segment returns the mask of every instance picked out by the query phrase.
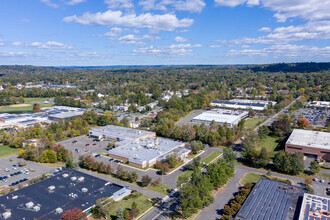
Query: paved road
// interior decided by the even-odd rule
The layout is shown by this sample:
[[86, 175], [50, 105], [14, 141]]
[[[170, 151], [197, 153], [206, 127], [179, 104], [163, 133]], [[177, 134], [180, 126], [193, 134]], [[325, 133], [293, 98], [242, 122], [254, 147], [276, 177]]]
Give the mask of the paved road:
[[195, 110], [193, 111], [188, 115], [182, 119], [177, 122], [176, 123], [177, 126], [182, 126], [182, 125], [190, 123], [191, 120], [198, 115], [199, 115], [207, 110]]
[[[262, 174], [266, 174], [267, 172], [245, 167], [235, 166], [235, 176], [228, 181], [227, 185], [220, 190], [214, 197], [215, 201], [214, 203], [202, 210], [199, 214], [195, 219], [196, 220], [214, 220], [221, 217], [222, 211], [224, 207], [230, 200], [234, 198], [235, 193], [238, 192], [238, 191], [241, 186], [238, 182], [242, 178], [245, 173], [252, 172]], [[305, 183], [303, 179], [301, 179], [284, 175], [272, 174], [272, 176], [281, 178], [288, 179], [294, 182], [294, 184], [300, 186]]]

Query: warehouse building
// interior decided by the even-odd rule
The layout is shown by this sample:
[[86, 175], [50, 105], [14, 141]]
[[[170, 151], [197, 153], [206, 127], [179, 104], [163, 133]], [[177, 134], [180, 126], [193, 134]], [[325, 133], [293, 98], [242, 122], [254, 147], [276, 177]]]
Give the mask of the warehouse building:
[[330, 199], [328, 198], [314, 195], [305, 193], [303, 199], [301, 207], [299, 216], [299, 220], [329, 220], [330, 218]]
[[115, 148], [108, 151], [108, 155], [112, 157], [127, 161], [132, 165], [138, 167], [142, 168], [151, 166], [157, 162], [155, 161], [163, 161], [166, 156], [174, 153], [178, 155], [181, 160], [185, 160], [188, 156], [191, 151], [191, 149], [183, 147], [186, 145], [184, 143], [167, 139], [161, 138], [157, 138], [155, 132], [141, 130], [111, 125], [108, 126], [90, 129], [89, 136], [93, 138], [110, 140], [115, 142]]
[[267, 104], [268, 106], [269, 102], [265, 103], [254, 103], [250, 101], [254, 101], [252, 100], [248, 100], [249, 102], [243, 101], [239, 99], [234, 99], [236, 100], [222, 101], [212, 101], [210, 104], [210, 106], [220, 107], [224, 108], [237, 109], [252, 109], [256, 111], [262, 111], [266, 109], [267, 109]]
[[23, 114], [10, 114], [6, 113], [0, 114], [0, 129], [8, 128], [12, 128], [23, 129], [34, 125], [40, 123], [47, 123], [47, 124], [64, 119], [71, 119], [83, 115], [84, 112], [89, 111], [86, 109], [78, 108], [62, 106], [56, 106], [51, 108], [42, 110], [43, 111], [33, 113]]
[[241, 208], [235, 217], [235, 220], [255, 220], [259, 219], [272, 220], [287, 220], [298, 219], [300, 207], [300, 201], [306, 191], [303, 188], [280, 182], [266, 179], [260, 178], [243, 204]]
[[314, 102], [307, 103], [306, 106], [311, 107], [318, 108], [322, 108], [329, 109], [330, 107], [330, 102], [328, 101], [312, 101]]
[[108, 182], [76, 170], [72, 170], [64, 168], [60, 168], [52, 177], [46, 179], [26, 187], [0, 197], [0, 219], [7, 219], [11, 220], [24, 219], [60, 219], [63, 214], [66, 210], [77, 208], [82, 210], [88, 214], [91, 214], [91, 209], [95, 204], [97, 199], [108, 197], [118, 201], [132, 192], [128, 189], [116, 184], [112, 184]]
[[209, 124], [213, 121], [221, 125], [227, 124], [230, 128], [235, 126], [236, 125], [243, 119], [244, 119], [248, 117], [248, 112], [246, 111], [233, 110], [217, 109], [212, 109], [214, 110], [207, 111], [195, 117], [191, 120], [191, 122], [196, 123], [204, 123]]
[[291, 134], [285, 145], [285, 151], [291, 153], [296, 152], [300, 152], [304, 154], [306, 156], [311, 156], [316, 158], [317, 159], [322, 159], [328, 161], [330, 161], [330, 133], [317, 131], [298, 129], [294, 129], [294, 130]]
[[157, 133], [143, 130], [133, 129], [130, 128], [111, 125], [110, 125], [102, 127], [94, 128], [89, 131], [89, 136], [93, 138], [96, 138], [100, 140], [102, 139], [106, 139], [114, 141], [126, 141], [124, 140], [136, 141], [143, 138], [150, 137], [155, 137]]

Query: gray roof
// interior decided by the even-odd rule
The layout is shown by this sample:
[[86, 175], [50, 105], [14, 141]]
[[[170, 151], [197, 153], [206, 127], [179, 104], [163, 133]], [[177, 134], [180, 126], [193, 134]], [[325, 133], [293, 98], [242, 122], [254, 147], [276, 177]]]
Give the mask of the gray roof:
[[330, 133], [317, 131], [298, 129], [294, 129], [286, 143], [287, 144], [300, 146], [307, 147], [323, 149], [330, 150]]
[[144, 138], [136, 142], [125, 141], [119, 143], [120, 147], [115, 148], [109, 151], [110, 154], [122, 156], [129, 159], [129, 161], [134, 162], [138, 162], [149, 161], [157, 158], [179, 147], [184, 145], [184, 143], [167, 139], [161, 138]]
[[151, 135], [155, 133], [153, 132], [147, 131], [118, 126], [110, 125], [102, 127], [100, 127], [91, 129], [91, 132], [96, 132], [101, 133], [108, 137], [115, 139], [119, 138], [121, 140], [134, 140], [142, 137], [147, 135]]

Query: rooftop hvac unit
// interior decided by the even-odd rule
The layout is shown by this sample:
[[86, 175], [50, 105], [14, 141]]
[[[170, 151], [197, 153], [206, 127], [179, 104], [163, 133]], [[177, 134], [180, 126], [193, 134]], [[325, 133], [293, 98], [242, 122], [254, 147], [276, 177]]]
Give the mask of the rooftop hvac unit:
[[55, 214], [59, 214], [63, 213], [63, 209], [59, 207], [60, 208], [56, 208], [55, 210]]
[[51, 191], [55, 190], [55, 186], [53, 185], [52, 185], [48, 187], [48, 190]]
[[7, 219], [11, 217], [11, 212], [9, 211], [7, 211], [3, 213], [2, 216], [4, 219]]
[[82, 192], [84, 193], [88, 192], [88, 189], [86, 188], [82, 188]]
[[40, 206], [34, 206], [33, 209], [33, 211], [37, 212], [40, 211]]
[[78, 178], [74, 176], [70, 178], [73, 182], [74, 181]]
[[25, 204], [26, 208], [30, 208], [28, 209], [33, 208], [34, 204], [32, 201], [30, 202], [29, 202]]
[[84, 181], [84, 177], [79, 177], [78, 180], [80, 182]]
[[11, 198], [13, 199], [17, 199], [19, 197], [16, 195]]
[[66, 173], [61, 176], [65, 178], [66, 178], [70, 175]]

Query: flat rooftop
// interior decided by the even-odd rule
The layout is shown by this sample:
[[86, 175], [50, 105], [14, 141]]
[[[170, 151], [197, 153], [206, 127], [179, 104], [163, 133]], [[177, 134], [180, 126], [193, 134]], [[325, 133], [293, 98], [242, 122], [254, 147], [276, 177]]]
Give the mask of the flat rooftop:
[[322, 149], [330, 150], [330, 133], [326, 132], [315, 131], [299, 129], [294, 129], [286, 143], [287, 144], [300, 146], [305, 147], [317, 148]]
[[[66, 210], [76, 208], [85, 210], [94, 205], [97, 199], [111, 196], [116, 192], [125, 188], [115, 184], [108, 184], [108, 182], [76, 170], [70, 170], [62, 167], [62, 171], [57, 172], [54, 176], [0, 197], [0, 216], [7, 211], [11, 211], [11, 217], [7, 218], [11, 220], [24, 219], [60, 219], [62, 215]], [[54, 213], [57, 208], [63, 209], [63, 213], [58, 214]], [[25, 205], [30, 202], [34, 203], [30, 208]], [[36, 212], [33, 208], [37, 206], [41, 209]], [[84, 192], [83, 188], [87, 188], [87, 192]], [[83, 177], [83, 180], [79, 180], [79, 177]], [[51, 186], [55, 187], [52, 189], [48, 188]]]
[[259, 219], [272, 220], [288, 220], [297, 219], [299, 214], [299, 204], [298, 200], [302, 198], [305, 191], [303, 188], [298, 187], [288, 184], [276, 181], [260, 178], [250, 193], [248, 197], [235, 217], [235, 220], [255, 220]]
[[329, 220], [330, 218], [330, 198], [323, 197], [309, 194], [305, 193], [303, 199], [300, 212], [299, 219], [300, 220]]
[[118, 126], [110, 125], [102, 127], [100, 127], [91, 129], [90, 132], [91, 133], [95, 132], [103, 134], [114, 139], [120, 138], [118, 139], [122, 140], [126, 140], [128, 139], [133, 140], [149, 135], [156, 134], [153, 132], [147, 131]]
[[238, 111], [219, 109], [215, 109], [213, 110], [207, 111], [193, 118], [193, 120], [206, 121], [210, 121], [210, 122], [214, 120], [215, 122], [222, 123], [231, 123], [235, 122], [245, 116], [249, 114], [248, 113], [247, 111]]
[[129, 159], [130, 162], [138, 162], [149, 161], [156, 158], [161, 156], [181, 146], [183, 147], [184, 143], [167, 139], [161, 138], [144, 138], [134, 142], [126, 141], [119, 143], [119, 147], [109, 150], [109, 154], [121, 156]]

